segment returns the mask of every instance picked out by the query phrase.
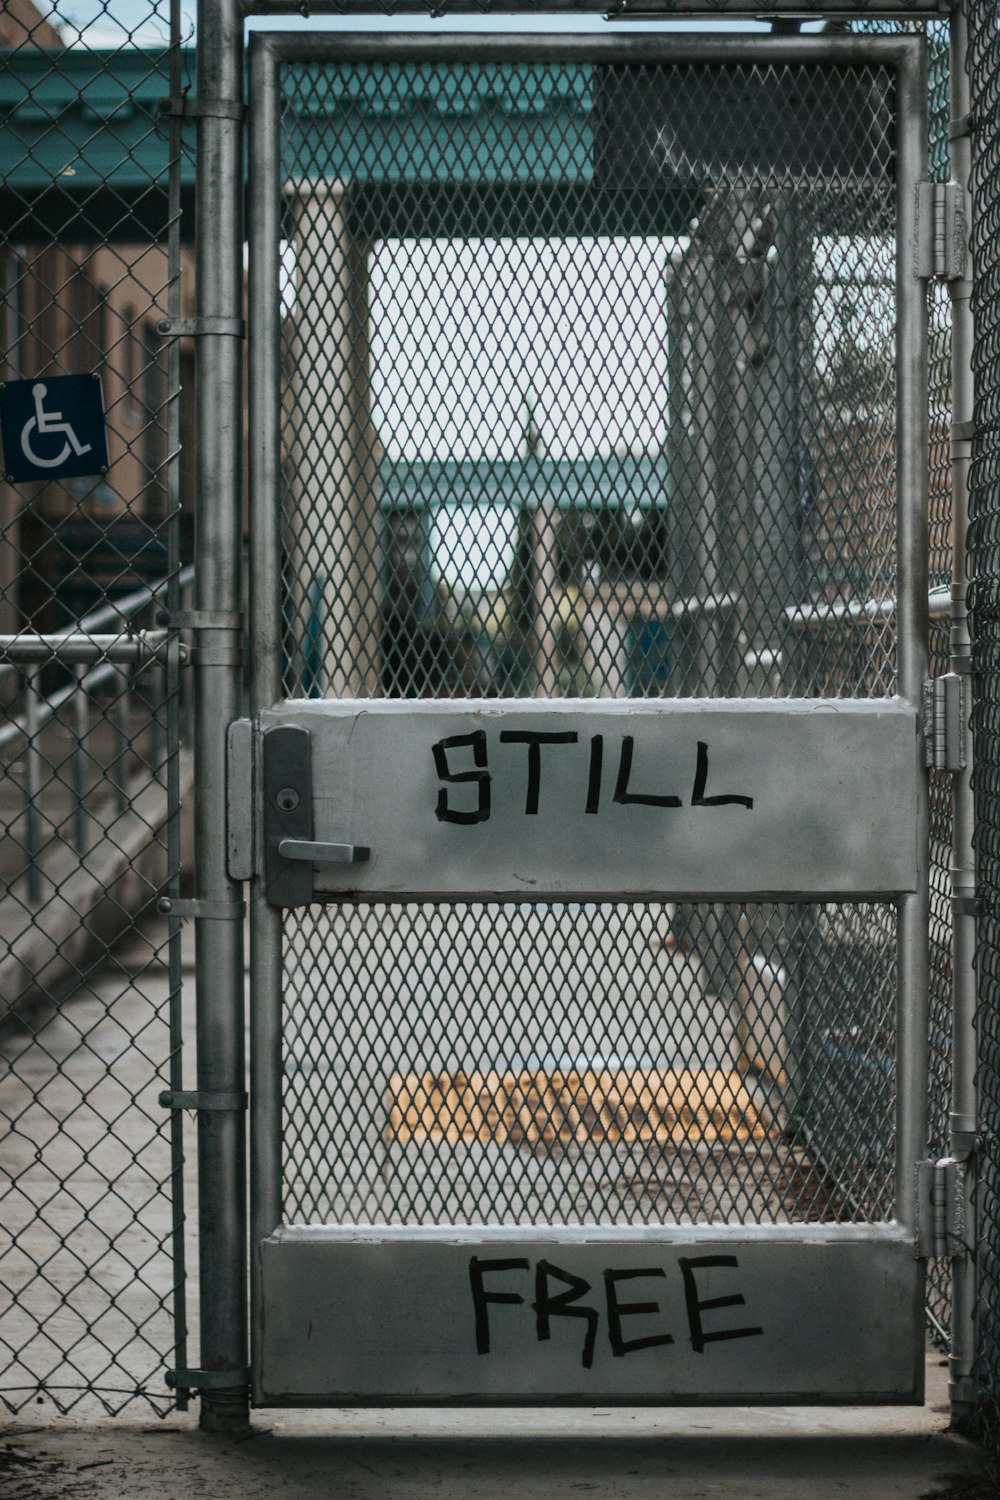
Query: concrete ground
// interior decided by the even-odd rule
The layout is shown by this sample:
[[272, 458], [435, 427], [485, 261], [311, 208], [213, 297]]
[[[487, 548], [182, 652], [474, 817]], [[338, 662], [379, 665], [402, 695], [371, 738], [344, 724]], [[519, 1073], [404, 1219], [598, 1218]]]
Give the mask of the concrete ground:
[[46, 1416], [36, 1407], [0, 1425], [0, 1495], [10, 1500], [183, 1500], [201, 1496], [216, 1500], [511, 1500], [559, 1500], [591, 1494], [605, 1500], [689, 1500], [699, 1497], [781, 1500], [882, 1500], [950, 1495], [974, 1500], [1000, 1495], [980, 1449], [947, 1431], [946, 1374], [936, 1353], [928, 1361], [928, 1403], [922, 1408], [601, 1409], [574, 1411], [400, 1411], [262, 1412], [255, 1415], [253, 1434], [241, 1440], [200, 1434], [195, 1411], [159, 1422]]

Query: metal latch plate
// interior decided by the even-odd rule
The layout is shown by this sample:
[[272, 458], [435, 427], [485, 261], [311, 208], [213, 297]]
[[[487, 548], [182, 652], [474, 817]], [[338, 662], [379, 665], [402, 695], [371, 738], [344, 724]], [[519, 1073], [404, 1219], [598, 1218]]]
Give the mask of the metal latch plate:
[[290, 908], [309, 904], [313, 898], [313, 875], [310, 863], [285, 858], [278, 852], [282, 840], [310, 841], [313, 833], [311, 738], [308, 730], [295, 726], [281, 726], [267, 730], [262, 737], [262, 789], [264, 813], [264, 874], [266, 899], [270, 904]]

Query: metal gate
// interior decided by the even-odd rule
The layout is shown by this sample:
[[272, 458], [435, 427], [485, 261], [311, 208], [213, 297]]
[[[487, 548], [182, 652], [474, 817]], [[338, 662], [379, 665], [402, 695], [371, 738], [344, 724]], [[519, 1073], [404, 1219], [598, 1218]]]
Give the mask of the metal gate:
[[256, 34], [251, 47], [250, 435], [252, 715], [230, 732], [230, 874], [252, 880], [252, 1216], [254, 1376], [257, 1403], [918, 1400], [922, 1392], [923, 1242], [933, 1182], [926, 1157], [927, 810], [922, 713], [927, 627], [926, 285], [943, 208], [926, 185], [925, 65], [919, 37], [374, 38]]

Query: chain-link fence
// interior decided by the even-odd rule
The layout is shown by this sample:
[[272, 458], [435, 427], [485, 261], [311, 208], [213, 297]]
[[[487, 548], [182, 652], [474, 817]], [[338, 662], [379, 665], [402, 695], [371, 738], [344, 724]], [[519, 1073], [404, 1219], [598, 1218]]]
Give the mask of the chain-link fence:
[[1000, 1448], [1000, 987], [1000, 636], [1000, 485], [1000, 385], [996, 374], [1000, 351], [1000, 38], [995, 7], [973, 0], [969, 7], [969, 66], [975, 147], [973, 160], [975, 289], [975, 443], [972, 474], [972, 524], [970, 535], [976, 705], [974, 713], [977, 877], [979, 936], [977, 956], [980, 1146], [977, 1160], [979, 1225], [978, 1282], [978, 1414], [980, 1434], [991, 1447]]
[[178, 636], [165, 628], [190, 591], [192, 368], [187, 345], [164, 339], [157, 324], [190, 308], [189, 140], [178, 113], [160, 113], [160, 101], [179, 101], [190, 80], [180, 45], [180, 9], [153, 1], [128, 7], [10, 0], [0, 16], [0, 274], [3, 338], [0, 506], [0, 740], [2, 746], [0, 884], [0, 1402], [14, 1411], [37, 1399], [65, 1411], [90, 1398], [112, 1413], [139, 1395], [160, 1412], [170, 1408], [164, 1366], [185, 1361], [173, 1297], [183, 1280], [180, 1122], [159, 1103], [162, 1089], [180, 1084], [180, 938], [155, 911], [156, 897], [179, 890], [182, 799], [192, 776], [180, 735], [183, 704]]

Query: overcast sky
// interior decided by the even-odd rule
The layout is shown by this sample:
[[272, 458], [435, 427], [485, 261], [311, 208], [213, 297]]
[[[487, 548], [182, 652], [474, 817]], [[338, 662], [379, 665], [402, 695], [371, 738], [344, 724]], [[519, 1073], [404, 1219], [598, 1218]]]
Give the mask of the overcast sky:
[[[600, 15], [549, 16], [534, 14], [521, 16], [501, 15], [448, 16], [437, 20], [422, 16], [368, 16], [254, 17], [247, 23], [251, 29], [282, 29], [394, 31], [555, 32], [592, 32], [608, 29], [610, 24]], [[169, 35], [169, 0], [61, 0], [48, 8], [43, 0], [38, 4], [61, 27], [66, 44], [113, 48], [125, 44], [152, 46], [164, 43]], [[721, 22], [714, 18], [710, 21], [684, 22], [628, 22], [629, 31], [652, 31], [721, 28], [729, 30], [767, 30], [759, 23], [726, 18]], [[195, 6], [192, 0], [182, 0], [182, 34], [186, 40], [194, 40]]]

